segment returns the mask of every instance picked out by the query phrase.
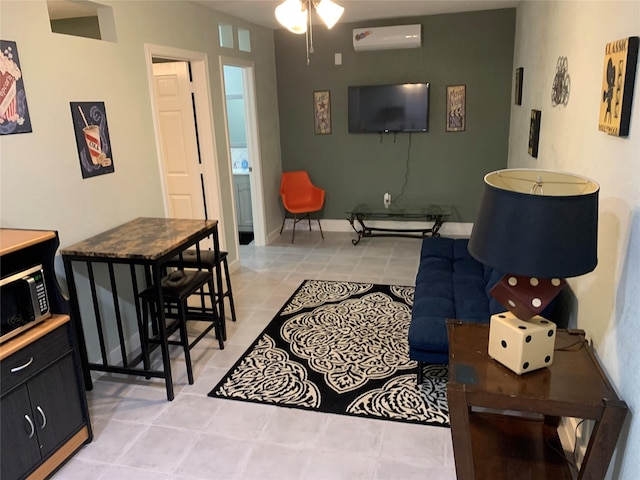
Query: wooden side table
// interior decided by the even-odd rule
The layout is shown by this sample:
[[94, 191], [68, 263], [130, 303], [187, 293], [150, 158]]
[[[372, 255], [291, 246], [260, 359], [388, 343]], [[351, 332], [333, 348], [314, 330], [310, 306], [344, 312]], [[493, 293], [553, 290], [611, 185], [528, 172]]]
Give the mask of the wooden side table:
[[573, 479], [559, 439], [557, 427], [560, 417], [572, 417], [595, 420], [595, 424], [577, 479], [604, 479], [627, 412], [627, 404], [619, 399], [598, 363], [581, 330], [558, 330], [553, 365], [519, 376], [490, 357], [487, 353], [489, 326], [450, 320], [447, 325], [449, 340], [449, 381], [447, 390], [452, 438], [458, 479]]

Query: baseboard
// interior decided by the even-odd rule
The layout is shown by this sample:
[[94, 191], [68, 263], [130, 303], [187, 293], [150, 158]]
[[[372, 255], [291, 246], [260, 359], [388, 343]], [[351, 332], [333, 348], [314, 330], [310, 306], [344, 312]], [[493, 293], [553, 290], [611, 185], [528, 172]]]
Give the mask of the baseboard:
[[267, 244], [268, 245], [276, 241], [280, 235], [280, 228], [275, 228], [277, 229], [272, 230], [267, 236], [266, 242]]

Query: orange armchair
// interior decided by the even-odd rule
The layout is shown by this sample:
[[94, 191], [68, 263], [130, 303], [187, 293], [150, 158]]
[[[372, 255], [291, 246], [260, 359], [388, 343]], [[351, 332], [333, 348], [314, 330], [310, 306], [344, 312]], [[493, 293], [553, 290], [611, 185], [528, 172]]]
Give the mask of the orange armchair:
[[[325, 190], [313, 185], [306, 171], [296, 171], [292, 172], [283, 172], [281, 179], [280, 193], [283, 205], [285, 209], [285, 214], [281, 228], [280, 233], [281, 235], [287, 218], [287, 212], [293, 215], [294, 222], [293, 226], [292, 243], [294, 243], [295, 237], [295, 225], [301, 220], [307, 217], [309, 224], [309, 230], [311, 231], [310, 213], [316, 212], [316, 216], [322, 238], [324, 238], [319, 219], [318, 211], [322, 209], [325, 197]], [[299, 214], [305, 215], [301, 218], [297, 218]]]

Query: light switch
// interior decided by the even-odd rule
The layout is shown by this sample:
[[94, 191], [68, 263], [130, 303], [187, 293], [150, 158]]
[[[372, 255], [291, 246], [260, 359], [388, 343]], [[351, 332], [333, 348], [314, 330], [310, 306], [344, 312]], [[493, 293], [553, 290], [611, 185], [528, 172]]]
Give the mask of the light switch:
[[335, 65], [342, 65], [342, 53], [335, 53], [334, 55], [335, 61]]

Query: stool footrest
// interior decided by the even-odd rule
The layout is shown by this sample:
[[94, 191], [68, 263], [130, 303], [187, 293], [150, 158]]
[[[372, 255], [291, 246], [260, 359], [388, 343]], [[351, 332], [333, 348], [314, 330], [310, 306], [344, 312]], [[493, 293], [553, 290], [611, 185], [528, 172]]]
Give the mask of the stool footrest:
[[[198, 336], [189, 343], [189, 349], [193, 348], [201, 339], [205, 337], [205, 335], [209, 333], [215, 326], [216, 325], [212, 324], [206, 327]], [[224, 347], [223, 343], [220, 343], [220, 350], [224, 349]], [[226, 341], [226, 338], [221, 339]]]
[[182, 253], [182, 258], [181, 260], [179, 254], [169, 260], [166, 265], [169, 266], [187, 268], [210, 268], [214, 267], [222, 261], [226, 259], [228, 252], [222, 250], [217, 258], [213, 251], [209, 250], [200, 250], [200, 262], [198, 262], [197, 254], [197, 250], [188, 250]]

